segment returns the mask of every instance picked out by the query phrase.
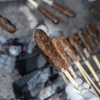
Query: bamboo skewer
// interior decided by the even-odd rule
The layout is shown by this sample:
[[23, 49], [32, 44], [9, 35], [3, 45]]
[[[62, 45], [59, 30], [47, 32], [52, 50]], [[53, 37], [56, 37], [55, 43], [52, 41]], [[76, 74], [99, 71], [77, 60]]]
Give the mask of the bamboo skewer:
[[[72, 77], [67, 70], [66, 65], [66, 64], [62, 58], [57, 51], [52, 43], [51, 38], [48, 37], [45, 32], [39, 29], [36, 29], [35, 32], [35, 36], [34, 36], [36, 43], [39, 48], [45, 55], [48, 59], [49, 61], [57, 71], [62, 71], [64, 74], [65, 72], [65, 74], [72, 83], [72, 84], [76, 86], [77, 89], [78, 87], [78, 86], [74, 79]], [[78, 67], [82, 73], [85, 79], [86, 77], [86, 80], [89, 80], [98, 92], [99, 94], [100, 92], [100, 91], [93, 81], [92, 80], [84, 69], [81, 65], [80, 62], [76, 61], [78, 62], [75, 62]], [[44, 37], [46, 38], [41, 38]], [[42, 47], [41, 45], [42, 43]], [[44, 42], [45, 41], [47, 42]]]
[[69, 57], [74, 63], [78, 68], [84, 77], [86, 81], [87, 79], [84, 75], [84, 74], [80, 68], [80, 66], [76, 65], [76, 61], [78, 61], [74, 51], [69, 43], [64, 36], [59, 36], [58, 39], [62, 45], [65, 51]]
[[28, 0], [29, 2], [35, 6], [36, 9], [38, 6], [39, 6], [36, 2], [32, 0]]
[[52, 42], [54, 45], [56, 49], [62, 58], [65, 62], [68, 70], [69, 70], [75, 79], [77, 76], [72, 67], [67, 57], [67, 56], [66, 52], [65, 52], [63, 47], [59, 41], [57, 40], [59, 39], [54, 38], [53, 37]]
[[74, 79], [72, 77], [67, 70], [63, 70], [62, 68], [62, 72], [65, 73], [65, 74], [69, 79], [74, 86], [76, 86], [77, 89], [78, 87], [78, 86]]
[[44, 54], [47, 58], [50, 63], [51, 63], [55, 70], [60, 72], [61, 71], [66, 74], [66, 75], [68, 78], [77, 89], [78, 87], [78, 86], [74, 79], [72, 77], [67, 70], [65, 61], [64, 61], [57, 51], [52, 42], [50, 37], [48, 37], [44, 31], [40, 29], [36, 29], [35, 32], [34, 37], [36, 44], [38, 47]]
[[[89, 68], [91, 72], [92, 72], [97, 81], [99, 81], [99, 79], [92, 67], [90, 64], [87, 60], [86, 56], [85, 56], [84, 52], [82, 52], [84, 50], [82, 49], [80, 42], [78, 41], [79, 37], [76, 36], [77, 35], [71, 34], [71, 35], [69, 35], [69, 40], [72, 46], [73, 46], [77, 53], [79, 53], [80, 56], [82, 59]], [[99, 89], [89, 76], [80, 63], [76, 58], [75, 63], [78, 68], [87, 82], [91, 85], [92, 84], [96, 89], [98, 91], [99, 94]], [[75, 57], [75, 53], [73, 53]], [[85, 62], [86, 60], [87, 62]], [[90, 80], [88, 81], [88, 80]], [[91, 84], [90, 83], [91, 82]], [[97, 92], [95, 91], [95, 92]], [[98, 94], [96, 93], [96, 94]], [[68, 43], [67, 43], [68, 44]], [[71, 48], [71, 47], [70, 47]], [[73, 60], [74, 61], [74, 60]], [[90, 82], [89, 81], [90, 81]], [[98, 83], [99, 84], [99, 83]]]
[[84, 71], [81, 72], [83, 76], [87, 83], [91, 85], [91, 88], [94, 92], [96, 96], [97, 94], [98, 98], [99, 96], [95, 90], [92, 86], [92, 85], [89, 80], [88, 80], [86, 76], [83, 72]]
[[99, 69], [100, 71], [100, 63], [96, 55], [92, 56], [92, 57]]
[[84, 69], [84, 72], [92, 84], [95, 88], [100, 95], [100, 90], [90, 77]]
[[90, 72], [91, 72], [98, 83], [100, 85], [99, 81], [100, 81], [96, 73], [87, 59], [87, 58], [84, 53], [83, 50], [83, 49], [79, 41], [78, 42], [79, 37], [78, 36], [74, 34], [70, 34], [69, 37], [69, 39], [70, 43], [75, 50], [79, 55], [82, 60], [83, 62], [84, 60], [85, 65], [89, 68]]
[[[90, 81], [88, 79], [85, 74], [81, 71], [82, 74], [87, 83], [91, 85]], [[97, 95], [99, 98], [99, 96], [93, 87], [90, 88], [94, 91], [95, 95]], [[64, 73], [68, 75], [67, 71], [66, 73], [65, 71]], [[73, 83], [73, 82], [72, 81], [72, 83]], [[78, 87], [77, 86], [77, 88], [78, 88]]]
[[[82, 74], [87, 83], [94, 86], [95, 88], [95, 89], [93, 88], [92, 86], [91, 89], [93, 89], [93, 90], [96, 96], [97, 95], [99, 98], [99, 94], [98, 96], [99, 90], [100, 91], [99, 89], [89, 76], [86, 71], [85, 71], [80, 63], [81, 62], [75, 62], [75, 64], [78, 68]], [[96, 90], [98, 91], [98, 93], [94, 90], [97, 89]], [[90, 82], [91, 82], [91, 83], [90, 84]]]
[[86, 61], [83, 63], [85, 63], [91, 72], [94, 77], [98, 83], [99, 87], [100, 86], [100, 82], [99, 78], [93, 68], [89, 62], [90, 61]]
[[[86, 78], [86, 82], [91, 85], [91, 89], [93, 90], [95, 95], [99, 97], [98, 93], [96, 92], [89, 80]], [[85, 74], [84, 77], [86, 77]]]
[[71, 73], [74, 78], [77, 78], [77, 76], [75, 72], [72, 67], [71, 65], [68, 69]]
[[83, 72], [89, 80], [91, 83], [95, 88], [100, 95], [100, 90], [93, 81], [84, 69], [80, 63], [81, 62], [75, 62], [75, 63], [77, 66], [81, 71], [82, 72], [83, 70]]
[[83, 76], [87, 83], [91, 85], [88, 79], [84, 73], [83, 69], [82, 71], [82, 66], [79, 61], [73, 63], [75, 63], [75, 64], [78, 68]]
[[63, 70], [62, 68], [62, 72], [65, 73], [66, 76], [70, 79], [71, 83], [75, 85], [77, 89], [78, 87], [78, 86], [75, 81], [71, 76], [67, 70]]
[[90, 36], [95, 44], [96, 44], [99, 48], [100, 44], [99, 38], [94, 27], [90, 24], [86, 24], [85, 27], [87, 32]]
[[95, 95], [99, 97], [99, 95], [98, 94], [92, 86], [92, 85], [85, 75], [84, 73], [83, 76], [85, 79], [87, 83], [91, 85], [91, 89], [94, 91]]
[[58, 11], [63, 14], [67, 16], [67, 17], [71, 17], [72, 18], [76, 16], [76, 13], [68, 8], [65, 7], [61, 5], [56, 2], [48, 0], [41, 0], [45, 2]]
[[[81, 69], [82, 68], [79, 68], [80, 70], [80, 71], [82, 74], [87, 83], [91, 85], [91, 84], [86, 75], [85, 76], [86, 72], [84, 75], [84, 73]], [[95, 87], [97, 91], [99, 91], [98, 87], [94, 84], [96, 83], [93, 83], [92, 79], [91, 82], [92, 82], [94, 87]], [[99, 96], [93, 87], [90, 88], [94, 91], [95, 95], [97, 95], [99, 98]], [[81, 66], [79, 66], [77, 64], [75, 64], [79, 67]], [[65, 74], [68, 74], [66, 71]], [[80, 65], [81, 65], [81, 64], [80, 63]], [[78, 87], [77, 86], [77, 88], [78, 88]]]
[[58, 72], [59, 74], [63, 79], [67, 86], [68, 81], [66, 77], [63, 72]]
[[81, 68], [82, 67], [80, 63], [79, 62], [75, 62], [75, 64], [78, 68], [82, 74], [87, 83], [91, 85], [90, 81], [88, 79]]
[[94, 91], [94, 94], [99, 97], [98, 93], [97, 93], [93, 87], [90, 88]]
[[[82, 74], [84, 78], [88, 83], [88, 84], [92, 85], [90, 83], [90, 81], [99, 93], [99, 89], [98, 88], [92, 80], [88, 75], [87, 73], [86, 75], [86, 71], [85, 71], [80, 63], [77, 58], [74, 51], [69, 43], [64, 36], [59, 36], [58, 39], [64, 48], [64, 50], [65, 50], [67, 54], [74, 63], [78, 68]], [[88, 77], [89, 77], [89, 78], [88, 79]]]
[[[61, 14], [61, 12], [65, 15], [66, 15], [68, 19], [67, 22], [69, 25], [69, 16], [67, 14], [71, 14], [67, 12], [66, 14], [66, 9], [66, 8], [61, 5], [58, 4], [58, 3], [48, 0], [41, 0], [43, 1], [50, 5], [52, 7], [59, 11]], [[74, 16], [72, 17], [75, 17], [75, 13]]]
[[[96, 86], [96, 84], [92, 81], [92, 79], [89, 77], [89, 75], [87, 74], [85, 70], [81, 69], [82, 66], [81, 65], [79, 62], [78, 63], [77, 62], [75, 63], [78, 67], [84, 78], [88, 84], [93, 85], [95, 87], [95, 89], [92, 86], [91, 89], [93, 89], [94, 92], [96, 96], [97, 95], [99, 97], [99, 95], [97, 94], [97, 92], [95, 91], [95, 89], [98, 91], [98, 93], [100, 93], [100, 91], [99, 88]], [[70, 75], [68, 71], [63, 71], [65, 73], [65, 75], [68, 75], [68, 74]], [[75, 85], [75, 83], [73, 83], [73, 80], [70, 81], [78, 88], [78, 86], [77, 85]], [[90, 82], [92, 82], [90, 83]], [[69, 76], [70, 77], [70, 76]], [[88, 77], [88, 78], [87, 77]], [[71, 79], [71, 78], [70, 78]], [[91, 83], [92, 83], [92, 84]]]
[[35, 8], [39, 10], [39, 12], [41, 12], [47, 19], [51, 20], [54, 24], [58, 24], [60, 20], [59, 19], [59, 18], [54, 15], [46, 9], [45, 8], [41, 6], [33, 0], [28, 0], [31, 4], [35, 6]]
[[90, 39], [88, 37], [87, 33], [85, 31], [81, 30], [79, 30], [78, 33], [77, 33], [82, 42], [88, 51], [92, 56], [92, 57], [99, 69], [100, 71], [100, 63], [96, 55], [96, 52], [92, 44]]

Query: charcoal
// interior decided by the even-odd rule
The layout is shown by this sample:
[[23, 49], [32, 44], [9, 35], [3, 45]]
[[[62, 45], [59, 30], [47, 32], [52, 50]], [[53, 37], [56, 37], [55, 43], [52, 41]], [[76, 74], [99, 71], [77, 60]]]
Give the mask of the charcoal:
[[23, 38], [15, 38], [13, 39], [8, 39], [7, 42], [8, 45], [12, 44], [16, 46], [23, 45], [21, 44], [25, 43], [25, 39]]
[[[58, 76], [57, 81], [53, 82], [53, 84], [51, 84], [42, 89], [38, 95], [36, 99], [39, 100], [48, 100], [48, 98], [53, 96], [53, 95], [58, 93], [63, 89], [67, 86], [66, 85], [61, 77], [59, 77]], [[50, 100], [52, 100], [51, 98]], [[56, 100], [55, 98], [54, 100]]]
[[0, 47], [2, 52], [11, 56], [17, 56], [24, 50], [22, 50], [25, 43], [25, 42], [24, 38], [21, 38], [9, 39], [7, 41], [6, 37], [4, 41], [4, 38], [0, 38]]
[[34, 53], [30, 55], [28, 54], [23, 54], [23, 53], [19, 55], [16, 62], [17, 64], [17, 66], [16, 66], [19, 72], [22, 76], [31, 72], [37, 69], [38, 68], [37, 59], [39, 55], [41, 52], [37, 47], [36, 47], [33, 52]]
[[30, 99], [36, 97], [40, 91], [41, 90], [46, 86], [49, 84], [53, 83], [57, 78], [58, 76], [57, 72], [53, 69], [53, 67], [49, 64], [50, 65], [46, 65], [45, 67], [38, 70], [36, 70], [31, 73], [24, 76], [18, 80], [13, 83], [13, 87], [16, 98], [18, 99], [22, 98], [20, 99]]
[[56, 90], [53, 86], [49, 86], [45, 88], [41, 91], [36, 99], [37, 100], [66, 100], [66, 96], [67, 97], [65, 92], [65, 88], [63, 88], [58, 91], [56, 91]]
[[0, 54], [0, 67], [4, 69], [8, 72], [12, 72], [14, 68], [16, 59], [15, 57], [12, 57], [8, 55], [2, 54]]
[[[9, 100], [5, 98], [4, 98], [1, 96], [0, 95], [0, 100]], [[17, 100], [15, 98], [11, 98], [10, 100]]]
[[[19, 99], [24, 99], [25, 98], [26, 99], [31, 98], [30, 92], [28, 91], [27, 87], [27, 83], [35, 73], [36, 72], [34, 72], [30, 74], [25, 76], [22, 78], [18, 80], [13, 83], [13, 87], [15, 95], [16, 98]], [[28, 98], [26, 97], [27, 98], [23, 97], [23, 94], [25, 96], [26, 95], [30, 96]]]
[[20, 46], [10, 46], [9, 49], [9, 54], [12, 56], [17, 56], [21, 53], [22, 49], [22, 47]]
[[7, 42], [7, 38], [0, 36], [0, 44], [3, 44]]
[[53, 86], [49, 86], [45, 88], [39, 93], [38, 98], [38, 100], [43, 100], [48, 97], [54, 94], [55, 92], [56, 94], [56, 90]]

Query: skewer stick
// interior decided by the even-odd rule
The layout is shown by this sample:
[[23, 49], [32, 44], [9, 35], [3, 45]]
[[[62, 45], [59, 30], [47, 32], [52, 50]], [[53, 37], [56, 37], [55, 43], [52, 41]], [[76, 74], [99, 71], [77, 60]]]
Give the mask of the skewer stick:
[[100, 80], [93, 68], [89, 62], [90, 61], [85, 61], [85, 63], [91, 72], [98, 83], [99, 87], [100, 85]]
[[94, 94], [99, 97], [98, 93], [97, 93], [93, 87], [90, 88], [94, 91]]
[[[83, 72], [82, 73], [82, 74], [85, 79], [87, 83], [91, 85], [90, 81], [89, 81]], [[95, 95], [99, 97], [99, 96], [93, 87], [90, 88], [94, 91]], [[62, 76], [63, 74], [62, 78], [64, 79], [65, 77], [63, 73]], [[68, 75], [67, 71], [66, 73], [65, 71], [64, 73]], [[66, 82], [66, 78], [64, 81]], [[67, 80], [67, 82], [68, 82], [68, 81]], [[78, 87], [77, 86], [77, 88], [78, 88]]]
[[65, 75], [63, 74], [65, 73], [59, 72], [59, 76], [60, 74], [67, 86], [68, 81]]
[[88, 79], [92, 84], [95, 88], [100, 95], [100, 90], [93, 81], [88, 74], [84, 69], [80, 63], [81, 62], [75, 62], [75, 63], [82, 73], [84, 73]]
[[68, 77], [72, 84], [76, 86], [77, 89], [78, 87], [78, 86], [74, 79], [72, 77], [67, 70], [63, 70], [62, 68], [62, 72], [65, 73], [66, 76]]
[[65, 61], [67, 69], [70, 71], [74, 78], [76, 78], [77, 77], [68, 59], [67, 56], [66, 52], [65, 52], [63, 47], [59, 41], [57, 40], [59, 39], [54, 38], [53, 37], [52, 42], [54, 45], [56, 49], [64, 61]]
[[38, 6], [38, 5], [35, 1], [31, 0], [28, 0], [29, 2], [35, 6], [36, 9]]
[[[89, 82], [89, 80], [86, 78], [85, 74], [83, 74], [84, 78], [85, 78], [87, 83], [91, 85], [91, 83]], [[99, 97], [97, 93], [93, 87], [90, 88], [93, 89], [93, 91], [94, 91], [95, 95], [97, 95]], [[68, 71], [63, 72], [65, 73], [65, 75], [68, 75], [68, 74], [70, 75]], [[72, 83], [75, 85], [75, 83], [73, 83], [74, 82], [73, 80], [71, 81]], [[78, 88], [78, 86], [76, 86]], [[72, 79], [70, 78], [70, 79]], [[73, 81], [73, 82], [72, 81]]]
[[[66, 75], [68, 78], [72, 83], [72, 84], [76, 86], [77, 89], [78, 87], [78, 86], [74, 79], [72, 77], [67, 70], [65, 61], [64, 61], [57, 51], [52, 42], [50, 37], [48, 37], [44, 31], [40, 29], [36, 29], [35, 32], [34, 37], [36, 44], [42, 52], [43, 54], [44, 52], [44, 54], [47, 58], [48, 60], [52, 65], [56, 71], [61, 71], [66, 74]], [[42, 47], [41, 45], [42, 43]], [[46, 38], [43, 38], [44, 37]]]
[[55, 2], [48, 0], [41, 0], [47, 3], [55, 9], [59, 11], [61, 13], [67, 16], [68, 17], [75, 17], [76, 16], [75, 12], [74, 12], [71, 10], [61, 5], [56, 2]]
[[100, 71], [100, 63], [96, 55], [92, 56], [92, 57], [99, 69]]
[[[83, 73], [83, 77], [84, 77], [87, 83], [91, 85], [90, 81], [89, 81], [83, 72], [81, 73]], [[65, 82], [66, 83], [68, 83], [68, 80], [67, 82], [63, 73], [61, 74], [63, 75], [61, 75]], [[99, 96], [93, 87], [90, 88], [94, 91], [95, 95], [99, 97]], [[67, 74], [68, 70], [67, 72], [63, 72], [68, 75], [68, 72]], [[77, 88], [78, 88], [78, 87], [77, 86]]]
[[[84, 72], [85, 71], [81, 68], [83, 68], [81, 64], [79, 63], [81, 62], [75, 62], [75, 64], [78, 68], [82, 74], [84, 78], [88, 84], [92, 85]], [[92, 88], [96, 96], [97, 95], [99, 97], [97, 93], [93, 87]], [[97, 90], [99, 90], [98, 87]]]
[[[91, 84], [89, 83], [89, 80], [82, 69], [83, 67], [82, 66], [80, 63], [77, 59], [76, 55], [74, 53], [73, 49], [71, 47], [68, 41], [63, 36], [60, 36], [58, 38], [60, 42], [63, 46], [66, 52], [72, 60], [74, 61], [75, 64], [78, 68], [82, 74], [84, 78], [88, 83]], [[72, 57], [72, 56], [69, 55], [70, 54], [75, 56]], [[70, 53], [68, 53], [70, 49]], [[74, 58], [73, 58], [74, 57]]]
[[92, 86], [92, 85], [88, 79], [87, 79], [86, 75], [82, 72], [84, 74], [82, 74], [87, 83], [91, 85], [91, 89], [94, 91], [95, 95], [99, 97], [99, 95], [98, 94]]
[[99, 95], [98, 94], [92, 86], [92, 85], [88, 79], [87, 78], [85, 74], [83, 74], [83, 76], [85, 79], [87, 83], [91, 85], [91, 89], [94, 91], [95, 95], [99, 97]]
[[92, 84], [95, 88], [100, 95], [100, 90], [93, 81], [84, 69], [84, 72]]
[[91, 84], [86, 76], [81, 68], [82, 67], [80, 63], [79, 62], [75, 62], [75, 64], [78, 68], [83, 76], [87, 83], [91, 85]]
[[60, 19], [54, 15], [46, 9], [45, 8], [41, 6], [33, 0], [28, 0], [29, 2], [35, 6], [35, 8], [39, 10], [39, 12], [41, 12], [47, 19], [51, 20], [54, 24], [58, 24], [60, 21]]
[[89, 62], [90, 61], [86, 61], [83, 63], [85, 63], [91, 72], [94, 77], [98, 83], [99, 87], [100, 85], [100, 84], [99, 80], [100, 82], [99, 78], [93, 68]]
[[77, 76], [75, 72], [72, 67], [71, 65], [68, 69], [71, 73], [74, 78], [78, 77]]

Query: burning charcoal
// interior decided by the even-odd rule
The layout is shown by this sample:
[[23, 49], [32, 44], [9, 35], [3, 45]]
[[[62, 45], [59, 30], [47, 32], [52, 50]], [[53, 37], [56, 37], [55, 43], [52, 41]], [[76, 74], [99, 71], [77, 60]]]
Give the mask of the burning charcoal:
[[[33, 98], [36, 97], [37, 94], [48, 84], [52, 83], [56, 80], [58, 75], [57, 72], [55, 72], [51, 65], [48, 65], [46, 66], [40, 70], [37, 70], [31, 73], [26, 75], [20, 79], [14, 82], [13, 85], [14, 90], [17, 100], [19, 96], [24, 98], [27, 99]], [[22, 97], [26, 95], [28, 95], [28, 98], [24, 97]]]

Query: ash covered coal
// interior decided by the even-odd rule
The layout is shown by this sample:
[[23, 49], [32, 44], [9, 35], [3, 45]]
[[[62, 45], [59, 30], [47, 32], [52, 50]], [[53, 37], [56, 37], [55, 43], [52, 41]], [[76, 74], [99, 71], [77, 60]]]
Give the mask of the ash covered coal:
[[[39, 70], [37, 70], [31, 73], [24, 76], [18, 80], [13, 83], [14, 92], [16, 96], [16, 98], [20, 98], [19, 97], [27, 99], [33, 98], [37, 97], [37, 96], [44, 87], [54, 83], [58, 78], [58, 74], [57, 73], [53, 68], [51, 65], [46, 65], [45, 67]], [[29, 96], [27, 97], [22, 97], [26, 95], [27, 95]], [[52, 92], [51, 95], [53, 94]]]
[[17, 58], [13, 57], [7, 55], [1, 54], [0, 57], [0, 68], [4, 68], [7, 72], [12, 72], [12, 70], [14, 70], [15, 63], [16, 59]]
[[[0, 100], [9, 100], [5, 98], [1, 96], [0, 96]], [[11, 100], [18, 100], [14, 98], [10, 98], [12, 99], [8, 99]]]

